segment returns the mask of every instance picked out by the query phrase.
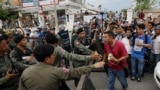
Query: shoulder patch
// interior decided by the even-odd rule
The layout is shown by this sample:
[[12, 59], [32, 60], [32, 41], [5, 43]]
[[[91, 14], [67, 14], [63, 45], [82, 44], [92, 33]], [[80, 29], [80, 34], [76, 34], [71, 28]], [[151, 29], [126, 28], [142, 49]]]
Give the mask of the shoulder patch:
[[62, 48], [61, 47], [61, 52], [64, 53], [66, 51]]
[[76, 45], [79, 45], [81, 43], [78, 41], [76, 41]]
[[62, 68], [64, 73], [68, 73], [69, 71], [69, 69], [68, 69], [64, 67]]

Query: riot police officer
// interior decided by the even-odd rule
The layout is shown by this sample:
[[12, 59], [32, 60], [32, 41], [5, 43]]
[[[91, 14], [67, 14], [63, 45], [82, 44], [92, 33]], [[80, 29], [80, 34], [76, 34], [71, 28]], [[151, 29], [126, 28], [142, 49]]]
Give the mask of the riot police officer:
[[4, 37], [0, 36], [0, 48], [1, 46], [0, 51], [0, 90], [17, 90], [18, 86], [18, 78], [19, 80], [18, 72], [16, 71], [21, 70], [23, 70], [28, 67], [28, 66], [21, 63], [16, 62], [16, 60], [14, 59], [10, 60], [12, 59], [10, 58], [8, 52], [7, 54], [8, 48], [7, 42]]
[[[93, 52], [93, 51], [89, 49], [90, 44], [87, 39], [86, 40], [84, 28], [79, 28], [77, 31], [77, 37], [75, 41], [74, 42], [74, 53], [76, 54], [85, 55], [89, 55], [95, 52]], [[87, 65], [90, 63], [87, 61], [73, 61], [73, 66], [74, 68]], [[75, 83], [76, 87], [79, 81], [79, 79], [75, 79]]]

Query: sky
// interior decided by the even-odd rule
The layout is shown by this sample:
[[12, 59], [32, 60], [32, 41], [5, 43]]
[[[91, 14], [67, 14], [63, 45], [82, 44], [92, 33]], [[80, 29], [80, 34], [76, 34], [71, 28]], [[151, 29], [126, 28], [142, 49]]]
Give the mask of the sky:
[[98, 7], [100, 4], [102, 6], [102, 10], [105, 11], [111, 11], [109, 10], [116, 11], [120, 11], [121, 9], [125, 9], [126, 7], [126, 9], [131, 7], [132, 5], [132, 0], [86, 0], [86, 3], [88, 3], [95, 6], [96, 7]]
[[[109, 10], [114, 11], [120, 11], [122, 9], [126, 9], [131, 7], [132, 5], [132, 1], [134, 0], [86, 0], [86, 3], [88, 3], [95, 6], [96, 7], [98, 7], [100, 4], [102, 6], [102, 10], [105, 11], [111, 11]], [[155, 0], [155, 3], [156, 7], [154, 7], [154, 8], [158, 7], [156, 8], [160, 8], [160, 0]]]

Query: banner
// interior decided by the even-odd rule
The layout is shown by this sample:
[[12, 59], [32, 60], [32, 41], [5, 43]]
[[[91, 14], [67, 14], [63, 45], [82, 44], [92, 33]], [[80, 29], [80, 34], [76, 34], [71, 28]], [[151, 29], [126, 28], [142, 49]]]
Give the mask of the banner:
[[14, 7], [18, 7], [22, 5], [21, 2], [21, 0], [8, 0], [9, 4]]
[[[22, 6], [25, 7], [31, 7], [38, 6], [41, 5], [39, 6], [49, 5], [53, 5], [54, 4], [54, 0], [22, 0]], [[56, 0], [56, 4], [55, 2], [56, 6], [59, 2], [59, 0]]]
[[33, 0], [33, 3], [35, 7], [39, 7], [40, 5], [39, 4], [39, 0]]
[[20, 6], [21, 4], [20, 0], [13, 0], [14, 5], [16, 6]]

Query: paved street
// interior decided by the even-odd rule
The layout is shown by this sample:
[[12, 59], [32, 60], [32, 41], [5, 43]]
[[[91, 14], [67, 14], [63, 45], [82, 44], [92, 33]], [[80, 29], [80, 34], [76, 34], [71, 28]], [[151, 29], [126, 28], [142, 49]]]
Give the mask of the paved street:
[[[156, 85], [154, 81], [153, 76], [152, 74], [146, 73], [144, 77], [143, 79], [142, 77], [142, 82], [132, 81], [131, 81], [129, 77], [128, 79], [128, 83], [129, 85], [128, 90], [160, 90]], [[92, 72], [90, 78], [91, 76], [91, 79], [96, 89], [97, 90], [108, 90], [107, 87], [107, 77], [105, 72]], [[67, 81], [67, 83], [71, 89], [71, 90], [75, 90], [75, 89], [74, 85], [73, 80], [71, 81]], [[118, 80], [116, 80], [116, 82], [115, 86], [116, 90], [122, 90], [121, 87], [121, 86]]]

